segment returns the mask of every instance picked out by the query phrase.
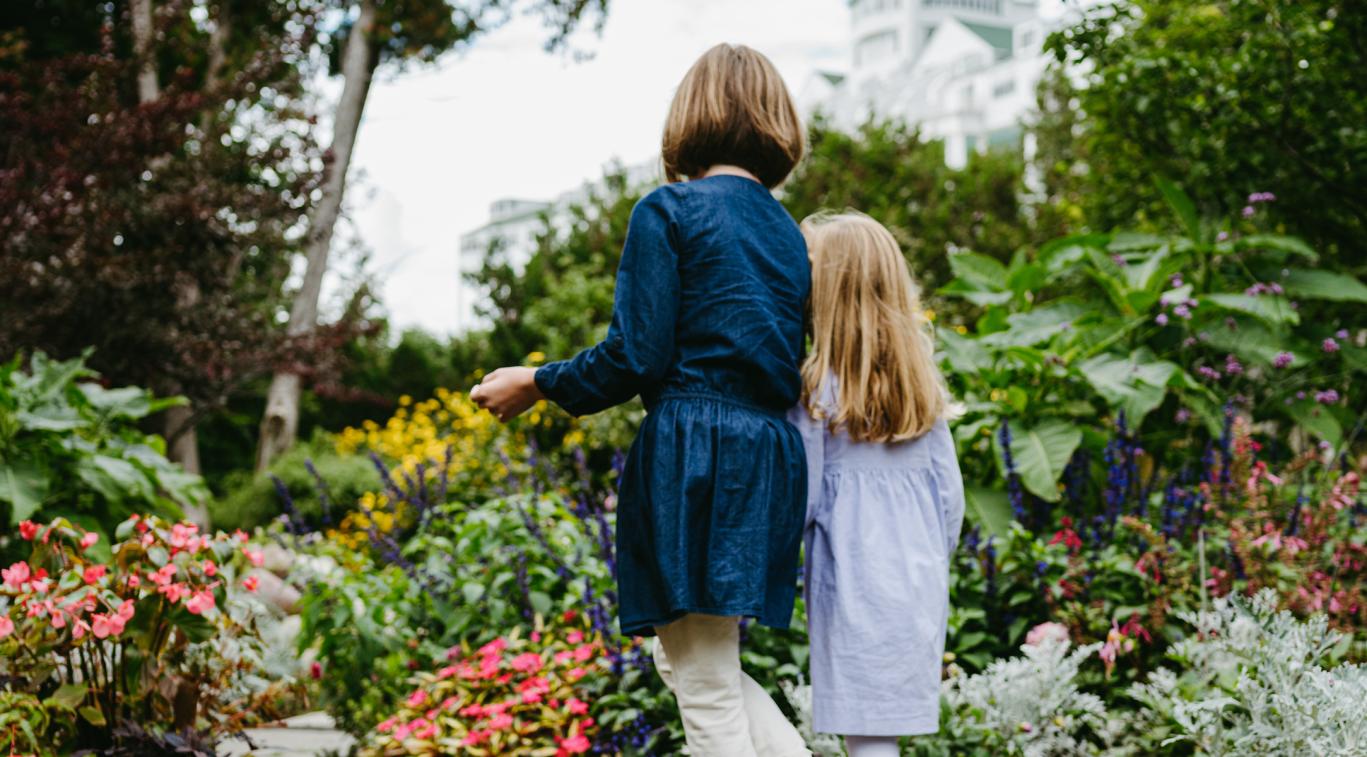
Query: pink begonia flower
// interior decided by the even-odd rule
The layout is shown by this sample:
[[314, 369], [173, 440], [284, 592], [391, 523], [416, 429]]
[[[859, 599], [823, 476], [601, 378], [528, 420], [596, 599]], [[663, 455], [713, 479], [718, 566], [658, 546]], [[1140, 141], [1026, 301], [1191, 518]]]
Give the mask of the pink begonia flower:
[[441, 709], [448, 710], [455, 710], [459, 705], [461, 699], [457, 696], [450, 696], [441, 703]]
[[116, 635], [118, 632], [115, 628], [115, 623], [116, 617], [112, 619], [110, 616], [103, 614], [96, 614], [92, 616], [92, 633], [98, 639], [105, 639], [112, 635]]
[[592, 658], [594, 654], [594, 647], [591, 645], [584, 645], [574, 649], [574, 657], [577, 662], [585, 662]]
[[242, 552], [248, 559], [251, 564], [255, 567], [261, 567], [264, 563], [264, 553], [258, 550], [252, 550], [247, 548], [243, 548]]
[[135, 610], [134, 601], [130, 599], [125, 599], [116, 612], [117, 616], [126, 622], [134, 616]]
[[0, 615], [0, 638], [4, 638], [9, 636], [15, 631], [15, 626], [12, 620], [6, 615]]
[[167, 600], [173, 604], [177, 603], [183, 598], [187, 596], [191, 593], [190, 589], [184, 584], [176, 583], [171, 583], [158, 588], [158, 592], [165, 596]]
[[586, 715], [589, 710], [589, 705], [578, 698], [571, 698], [566, 704], [567, 710], [574, 715]]
[[107, 567], [103, 565], [92, 565], [85, 568], [83, 575], [83, 581], [88, 585], [93, 585], [106, 575], [107, 571]]
[[555, 655], [555, 662], [562, 665], [570, 662], [573, 658], [573, 653], [567, 650], [559, 652]]
[[528, 652], [517, 656], [512, 660], [511, 665], [514, 670], [525, 673], [530, 673], [540, 670], [543, 664], [541, 657], [535, 653]]
[[567, 677], [570, 682], [575, 682], [584, 677], [588, 672], [581, 668], [574, 668], [567, 673]]
[[1027, 634], [1025, 644], [1029, 646], [1038, 646], [1049, 640], [1064, 642], [1069, 641], [1070, 636], [1068, 628], [1064, 625], [1056, 622], [1043, 622], [1032, 628]]
[[25, 562], [20, 561], [13, 564], [8, 568], [4, 569], [0, 569], [0, 577], [6, 585], [16, 590], [21, 590], [29, 581], [31, 574], [30, 566]]
[[467, 746], [477, 745], [489, 738], [491, 732], [484, 730], [472, 730], [463, 738], [462, 745]]
[[250, 575], [242, 580], [243, 588], [250, 592], [255, 593], [259, 587], [259, 581], [258, 576]]
[[436, 735], [438, 729], [436, 724], [425, 719], [421, 719], [414, 723], [414, 728], [412, 735], [416, 738], [422, 740], [426, 740]]
[[590, 749], [591, 745], [587, 737], [582, 734], [577, 734], [561, 741], [560, 745], [562, 749], [571, 754], [580, 754], [585, 753]]
[[378, 724], [375, 729], [377, 733], [386, 733], [393, 729], [397, 723], [398, 717], [394, 716]]
[[201, 614], [215, 607], [215, 599], [213, 593], [207, 590], [202, 590], [196, 593], [187, 601], [185, 606], [187, 611], [196, 615]]
[[39, 525], [29, 520], [24, 520], [19, 525], [19, 531], [21, 538], [27, 541], [32, 541], [36, 536], [39, 529]]
[[459, 712], [459, 714], [466, 717], [475, 718], [483, 717], [485, 710], [479, 703], [475, 703], [462, 708]]
[[513, 725], [514, 719], [506, 713], [502, 713], [497, 715], [490, 720], [488, 725], [491, 730], [505, 730]]
[[543, 697], [540, 691], [534, 690], [529, 690], [522, 693], [521, 697], [524, 704], [532, 704], [541, 702]]
[[135, 574], [130, 574], [127, 579], [128, 587], [131, 588], [138, 588], [141, 583], [141, 579]]
[[99, 541], [99, 534], [94, 532], [86, 532], [80, 541], [80, 547], [84, 550], [89, 548]]
[[83, 620], [78, 618], [74, 620], [72, 628], [73, 638], [78, 639], [83, 638], [85, 634], [91, 630], [89, 624]]
[[582, 631], [576, 629], [567, 633], [566, 640], [569, 644], [576, 645], [581, 643], [584, 637]]
[[478, 651], [479, 655], [490, 656], [495, 655], [504, 651], [508, 645], [504, 638], [499, 637], [481, 647]]
[[213, 560], [205, 560], [202, 564], [202, 569], [205, 575], [209, 577], [213, 577], [217, 575], [218, 571], [217, 565], [215, 564]]
[[419, 689], [412, 692], [408, 697], [406, 701], [408, 706], [414, 708], [421, 706], [427, 699], [427, 691]]

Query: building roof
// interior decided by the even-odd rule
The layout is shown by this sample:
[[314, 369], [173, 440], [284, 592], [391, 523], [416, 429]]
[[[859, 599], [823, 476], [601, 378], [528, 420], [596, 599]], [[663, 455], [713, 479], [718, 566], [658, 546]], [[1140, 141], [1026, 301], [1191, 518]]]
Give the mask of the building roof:
[[1010, 28], [994, 26], [971, 22], [958, 18], [959, 22], [968, 29], [996, 49], [999, 58], [1009, 57], [1012, 53], [1013, 43], [1013, 32]]

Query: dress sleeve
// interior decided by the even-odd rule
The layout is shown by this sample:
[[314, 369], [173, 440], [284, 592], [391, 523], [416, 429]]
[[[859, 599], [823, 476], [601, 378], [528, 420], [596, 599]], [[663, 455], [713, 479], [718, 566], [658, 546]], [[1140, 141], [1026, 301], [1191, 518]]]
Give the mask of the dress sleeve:
[[946, 544], [948, 552], [952, 553], [959, 541], [965, 510], [965, 494], [961, 471], [957, 461], [957, 455], [953, 438], [946, 422], [941, 419], [930, 433], [936, 438], [932, 456], [946, 533]]
[[806, 521], [810, 522], [817, 510], [822, 493], [822, 487], [826, 433], [826, 423], [822, 420], [813, 418], [805, 405], [800, 403], [789, 410], [788, 419], [800, 432], [804, 447], [807, 467], [807, 509]]
[[546, 397], [575, 416], [595, 413], [627, 401], [664, 376], [674, 355], [676, 322], [680, 296], [678, 264], [678, 231], [665, 194], [658, 189], [638, 202], [632, 213], [616, 279], [613, 317], [605, 340], [568, 360], [549, 363], [534, 373], [537, 386]]

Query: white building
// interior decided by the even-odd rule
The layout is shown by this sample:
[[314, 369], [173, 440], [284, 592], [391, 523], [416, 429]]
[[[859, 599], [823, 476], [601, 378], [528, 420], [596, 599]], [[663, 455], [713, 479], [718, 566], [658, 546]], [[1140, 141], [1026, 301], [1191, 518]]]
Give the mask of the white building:
[[947, 164], [962, 168], [969, 153], [997, 145], [1023, 146], [1021, 123], [1035, 106], [1035, 89], [1049, 61], [1041, 48], [1046, 34], [1059, 25], [1064, 17], [1047, 18], [1041, 13], [1038, 0], [851, 0], [851, 66], [848, 73], [823, 72], [810, 79], [798, 97], [805, 111], [823, 111], [838, 128], [853, 129], [871, 117], [896, 119], [919, 125], [924, 138], [944, 140]]
[[[497, 250], [515, 269], [524, 266], [536, 250], [537, 237], [546, 231], [547, 225], [562, 233], [569, 222], [569, 209], [584, 205], [594, 193], [603, 190], [603, 181], [587, 182], [548, 201], [508, 198], [497, 200], [490, 204], [489, 219], [483, 226], [461, 235], [458, 252], [461, 277], [456, 289], [456, 332], [460, 333], [480, 324], [475, 305], [486, 294], [466, 280], [466, 274], [477, 272], [491, 252]], [[620, 168], [628, 184], [636, 187], [662, 181], [662, 173], [658, 160]]]

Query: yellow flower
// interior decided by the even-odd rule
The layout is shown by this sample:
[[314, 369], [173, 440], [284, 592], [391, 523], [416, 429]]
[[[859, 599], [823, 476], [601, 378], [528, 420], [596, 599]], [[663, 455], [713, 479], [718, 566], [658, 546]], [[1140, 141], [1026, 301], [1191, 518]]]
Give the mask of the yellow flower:
[[539, 364], [545, 361], [546, 355], [540, 351], [535, 351], [527, 355], [526, 362], [533, 365]]
[[960, 324], [955, 326], [954, 329], [955, 332], [961, 335], [967, 334], [967, 329], [964, 325]]

